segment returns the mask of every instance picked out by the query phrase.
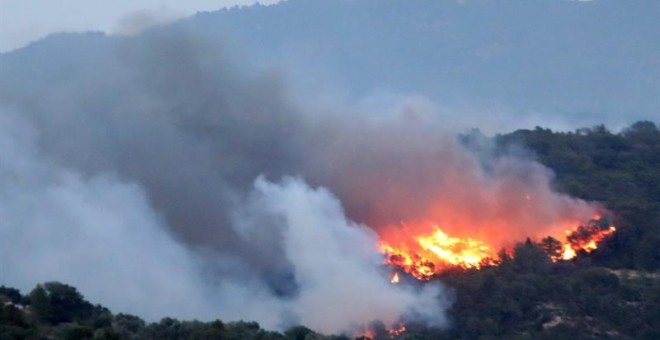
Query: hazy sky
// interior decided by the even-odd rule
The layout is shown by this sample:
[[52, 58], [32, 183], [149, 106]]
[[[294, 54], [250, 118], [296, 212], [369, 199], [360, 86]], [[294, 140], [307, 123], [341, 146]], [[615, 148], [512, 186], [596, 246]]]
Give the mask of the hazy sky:
[[[129, 33], [151, 23], [163, 22], [190, 15], [196, 12], [216, 10], [228, 6], [254, 4], [255, 0], [191, 0], [187, 1], [167, 0], [77, 0], [0, 0], [0, 52], [5, 52], [24, 46], [30, 42], [54, 32], [99, 30], [116, 33]], [[278, 2], [278, 0], [260, 0], [260, 4], [270, 4]]]

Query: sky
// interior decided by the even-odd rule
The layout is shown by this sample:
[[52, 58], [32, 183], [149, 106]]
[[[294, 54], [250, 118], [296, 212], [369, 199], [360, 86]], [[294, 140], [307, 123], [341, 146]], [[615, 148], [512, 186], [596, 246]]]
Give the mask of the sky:
[[[51, 33], [87, 31], [103, 31], [109, 33], [132, 33], [146, 25], [170, 21], [193, 14], [200, 11], [211, 11], [226, 7], [246, 5], [251, 5], [257, 1], [251, 0], [191, 0], [187, 1], [167, 0], [61, 0], [57, 1], [45, 0], [0, 0], [0, 52], [7, 52], [22, 47]], [[260, 0], [259, 3], [266, 5], [278, 2], [278, 0]]]

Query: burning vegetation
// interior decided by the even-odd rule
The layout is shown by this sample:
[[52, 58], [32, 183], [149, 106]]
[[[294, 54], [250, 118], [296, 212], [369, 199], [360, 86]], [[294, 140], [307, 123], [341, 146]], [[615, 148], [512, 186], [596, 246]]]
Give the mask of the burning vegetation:
[[[411, 234], [407, 232], [395, 234], [400, 237], [404, 234], [406, 238], [386, 237], [381, 241], [380, 248], [385, 255], [385, 263], [411, 275], [416, 279], [426, 281], [431, 279], [436, 275], [453, 268], [470, 269], [478, 269], [489, 266], [495, 266], [501, 263], [502, 254], [511, 255], [511, 249], [504, 247], [500, 248], [484, 239], [475, 239], [467, 237], [458, 237], [450, 236], [437, 225], [432, 225], [428, 233]], [[565, 230], [565, 240], [561, 241], [554, 237], [548, 235], [537, 243], [550, 258], [554, 262], [570, 260], [576, 257], [578, 253], [583, 252], [589, 253], [598, 248], [599, 243], [616, 231], [615, 227], [599, 216], [595, 215], [593, 219], [582, 225]], [[400, 279], [399, 273], [395, 272], [391, 278], [391, 283], [398, 283]], [[420, 230], [419, 226], [411, 227], [405, 224], [400, 227], [404, 230], [409, 229]]]

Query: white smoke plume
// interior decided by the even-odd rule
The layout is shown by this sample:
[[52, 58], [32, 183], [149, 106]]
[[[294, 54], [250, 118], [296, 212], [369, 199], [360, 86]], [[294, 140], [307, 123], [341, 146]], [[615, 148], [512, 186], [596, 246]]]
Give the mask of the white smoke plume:
[[[173, 310], [190, 317], [202, 315], [186, 309], [203, 301], [195, 273], [195, 263], [186, 249], [165, 232], [162, 219], [150, 206], [141, 188], [137, 184], [125, 183], [110, 175], [84, 176], [77, 172], [60, 167], [52, 163], [38, 151], [34, 144], [36, 132], [23, 122], [3, 111], [0, 117], [0, 260], [0, 277], [3, 282], [27, 289], [41, 282], [58, 280], [79, 286], [89, 298], [110, 302], [113, 308], [152, 317], [159, 315], [162, 311]], [[150, 301], [146, 305], [135, 301]], [[196, 301], [191, 304], [182, 301]]]
[[244, 217], [239, 221], [251, 221], [252, 225], [240, 225], [246, 238], [252, 238], [264, 228], [260, 220], [276, 221], [272, 227], [280, 228], [286, 257], [291, 264], [301, 292], [290, 301], [290, 310], [298, 323], [306, 325], [322, 332], [331, 333], [350, 325], [360, 326], [365, 324], [366, 316], [392, 325], [407, 313], [422, 315], [435, 326], [441, 326], [445, 324], [439, 286], [428, 285], [418, 292], [390, 284], [388, 280], [384, 280], [383, 272], [374, 264], [382, 261], [377, 250], [377, 237], [368, 227], [350, 222], [344, 215], [339, 201], [325, 189], [312, 189], [299, 179], [285, 178], [280, 186], [259, 178], [256, 182], [256, 191]]

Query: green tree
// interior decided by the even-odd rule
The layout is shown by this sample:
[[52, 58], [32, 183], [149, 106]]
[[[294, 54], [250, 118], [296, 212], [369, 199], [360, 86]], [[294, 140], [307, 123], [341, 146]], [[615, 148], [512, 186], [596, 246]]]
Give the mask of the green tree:
[[542, 249], [537, 246], [528, 238], [526, 242], [518, 244], [514, 249], [513, 260], [513, 267], [522, 272], [533, 273], [545, 273], [549, 272], [551, 264], [550, 259]]
[[30, 306], [33, 313], [39, 321], [50, 323], [53, 317], [53, 309], [49, 299], [48, 294], [42, 285], [39, 284], [30, 292], [29, 297]]
[[53, 311], [52, 320], [53, 323], [69, 322], [78, 319], [84, 319], [92, 315], [93, 306], [83, 298], [83, 297], [74, 287], [57, 282], [48, 282], [43, 285], [48, 294], [48, 298]]
[[298, 325], [300, 326], [294, 326], [288, 329], [284, 332], [284, 334], [287, 339], [294, 340], [305, 340], [306, 336], [310, 334], [314, 334], [314, 332], [310, 329], [304, 326]]

